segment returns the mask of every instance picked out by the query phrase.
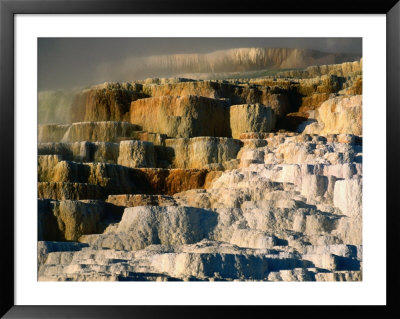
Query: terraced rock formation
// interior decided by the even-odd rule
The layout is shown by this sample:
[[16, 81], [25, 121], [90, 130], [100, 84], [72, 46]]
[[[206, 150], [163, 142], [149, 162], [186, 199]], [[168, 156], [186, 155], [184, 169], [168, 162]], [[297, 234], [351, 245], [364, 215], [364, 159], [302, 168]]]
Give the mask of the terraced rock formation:
[[38, 107], [43, 120], [38, 128], [38, 280], [43, 281], [182, 281], [236, 281], [249, 280], [274, 281], [362, 281], [362, 64], [356, 61], [352, 64], [310, 68], [273, 78], [214, 81], [199, 81], [184, 79], [157, 79], [119, 84], [108, 83], [78, 92], [68, 107], [72, 112], [61, 121], [50, 123], [53, 115]]

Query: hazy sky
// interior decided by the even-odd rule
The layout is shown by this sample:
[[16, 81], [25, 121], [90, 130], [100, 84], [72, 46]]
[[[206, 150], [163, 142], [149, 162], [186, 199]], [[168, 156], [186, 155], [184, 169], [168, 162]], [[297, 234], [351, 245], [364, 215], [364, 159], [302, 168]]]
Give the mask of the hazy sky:
[[357, 38], [38, 38], [38, 89], [43, 90], [78, 87], [96, 84], [104, 80], [99, 75], [99, 66], [112, 61], [123, 61], [128, 58], [181, 53], [206, 53], [218, 50], [237, 48], [256, 47], [287, 48], [306, 48], [335, 53], [347, 53], [362, 54], [362, 38]]

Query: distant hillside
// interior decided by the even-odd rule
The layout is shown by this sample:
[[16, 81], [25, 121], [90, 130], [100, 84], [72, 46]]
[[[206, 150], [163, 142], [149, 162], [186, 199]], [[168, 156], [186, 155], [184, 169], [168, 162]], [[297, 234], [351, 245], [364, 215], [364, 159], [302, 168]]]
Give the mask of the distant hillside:
[[175, 76], [180, 74], [209, 73], [238, 72], [244, 72], [269, 69], [281, 69], [304, 68], [313, 65], [333, 64], [357, 60], [361, 58], [359, 55], [351, 54], [327, 53], [309, 49], [289, 48], [236, 48], [238, 49], [220, 50], [205, 54], [184, 54], [162, 55], [143, 57], [132, 57], [118, 63], [111, 62], [103, 65], [98, 69], [101, 74], [107, 74], [109, 78], [117, 78], [120, 80], [130, 80], [151, 77], [162, 77]]

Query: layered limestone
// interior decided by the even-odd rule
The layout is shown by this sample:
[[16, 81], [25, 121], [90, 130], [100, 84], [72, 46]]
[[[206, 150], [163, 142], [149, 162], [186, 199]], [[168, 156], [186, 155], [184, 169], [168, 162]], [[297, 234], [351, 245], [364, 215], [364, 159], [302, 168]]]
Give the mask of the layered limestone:
[[138, 100], [131, 103], [130, 112], [130, 122], [140, 126], [144, 130], [152, 132], [165, 134], [170, 137], [218, 136], [223, 137], [229, 137], [229, 123], [227, 115], [228, 110], [226, 100], [208, 98], [203, 96], [185, 95], [183, 96], [162, 96], [143, 99]]
[[335, 96], [331, 93], [314, 93], [310, 95], [303, 97], [302, 100], [301, 105], [299, 109], [299, 113], [303, 113], [308, 112], [310, 113], [307, 113], [307, 118], [311, 112], [308, 111], [312, 111], [318, 108], [322, 103], [331, 98]]
[[124, 207], [147, 206], [176, 206], [177, 204], [173, 197], [165, 195], [159, 195], [137, 194], [133, 195], [127, 194], [122, 195], [108, 195], [107, 202], [112, 204], [116, 206]]
[[311, 78], [326, 75], [334, 75], [343, 77], [352, 75], [357, 74], [362, 72], [362, 58], [358, 61], [350, 62], [346, 62], [338, 64], [322, 65], [317, 65], [308, 67], [302, 70], [297, 70], [280, 72], [276, 75], [279, 77], [287, 77], [302, 78], [306, 77]]
[[[98, 281], [135, 280], [145, 281], [150, 280], [164, 281], [177, 280], [231, 281], [236, 280], [293, 281], [310, 281], [321, 277], [326, 279], [339, 277], [343, 280], [360, 280], [360, 272], [352, 271], [319, 272], [317, 267], [302, 268], [310, 264], [295, 261], [294, 254], [282, 254], [275, 250], [264, 250], [256, 254], [254, 250], [240, 248], [227, 244], [219, 244], [215, 242], [204, 240], [195, 244], [182, 245], [181, 248], [164, 246], [158, 247], [152, 246], [140, 251], [125, 251], [109, 249], [105, 250], [94, 250], [88, 247], [75, 245], [70, 253], [66, 251], [64, 246], [42, 241], [40, 247], [51, 248], [47, 254], [39, 271], [39, 280], [75, 280]], [[117, 267], [114, 263], [117, 259], [124, 263]], [[85, 272], [81, 272], [86, 259]]]
[[38, 207], [38, 240], [55, 241], [77, 241], [82, 235], [87, 234], [99, 233], [101, 230], [100, 221], [106, 216], [106, 208], [103, 202], [91, 201], [62, 200], [62, 201], [39, 200]]
[[196, 80], [181, 78], [164, 79], [156, 78], [140, 81], [116, 83], [106, 83], [80, 91], [69, 91], [39, 92], [39, 123], [66, 123], [96, 121], [131, 121], [131, 102], [148, 98], [161, 98], [167, 96], [176, 98], [188, 95], [214, 99], [224, 99], [228, 105], [257, 103], [269, 106], [273, 109], [278, 119], [285, 117], [288, 113], [315, 109], [333, 93], [337, 93], [349, 95], [362, 94], [362, 60], [332, 65], [322, 65], [312, 66], [302, 70], [293, 70], [285, 72], [280, 72], [273, 77], [249, 78], [238, 79], [236, 74], [235, 79], [219, 80]]
[[[362, 63], [358, 62], [288, 71], [283, 79], [281, 74], [252, 79], [240, 78], [207, 81], [178, 78], [163, 79], [159, 78], [127, 83], [107, 83], [79, 92], [70, 106], [74, 114], [57, 124], [48, 120], [38, 127], [38, 281], [362, 281], [363, 262], [362, 229], [363, 218], [362, 119]], [[51, 108], [47, 107], [41, 118], [49, 119]], [[58, 117], [59, 107], [55, 102], [54, 116]]]
[[321, 105], [316, 111], [315, 118], [317, 121], [306, 126], [303, 132], [305, 133], [322, 134], [347, 134], [362, 135], [362, 95], [356, 95], [354, 96], [343, 96], [330, 99], [323, 103]]
[[106, 122], [78, 122], [70, 124], [42, 124], [38, 126], [38, 143], [62, 142], [66, 143], [87, 141], [88, 142], [113, 142], [128, 138], [134, 138], [140, 129], [139, 126], [124, 122], [104, 121]]
[[101, 163], [80, 163], [60, 160], [60, 156], [48, 155], [41, 155], [38, 162], [39, 198], [66, 199], [95, 199], [104, 198], [109, 195], [124, 194], [165, 194], [170, 195], [187, 190], [207, 187], [218, 175], [213, 172], [206, 169], [171, 169], [149, 168], [132, 168], [120, 165]]
[[[165, 139], [168, 137], [164, 134], [155, 133], [143, 131], [138, 131], [133, 133], [133, 139], [143, 141], [150, 142], [157, 146], [165, 146]], [[122, 141], [125, 138], [121, 138]]]
[[102, 86], [94, 87], [81, 93], [81, 96], [77, 97], [72, 107], [71, 115], [73, 122], [104, 121], [129, 121], [129, 115], [130, 103], [135, 100], [146, 97], [146, 96], [142, 91], [142, 86], [138, 84], [133, 85], [130, 83], [106, 83]]
[[79, 200], [84, 199], [102, 199], [106, 197], [106, 192], [104, 188], [100, 186], [86, 183], [62, 182], [38, 182], [38, 198], [43, 199], [53, 199], [60, 200], [75, 199]]
[[154, 85], [145, 86], [144, 89], [148, 94], [154, 97], [173, 96], [183, 96], [188, 95], [203, 96], [215, 99], [226, 99], [231, 105], [240, 104], [252, 104], [257, 103], [270, 106], [278, 116], [282, 116], [290, 111], [290, 91], [285, 90], [277, 86], [265, 86], [249, 85], [245, 83], [229, 83], [224, 81], [220, 82], [216, 81], [192, 81], [190, 82], [184, 82], [160, 85]]
[[261, 133], [266, 132], [270, 132], [275, 129], [275, 114], [271, 107], [266, 106], [258, 104], [245, 104], [243, 105], [232, 105], [229, 110], [230, 126], [233, 138], [239, 138], [242, 133], [253, 132], [257, 132]]
[[[240, 167], [247, 167], [252, 164], [259, 164], [263, 163], [271, 165], [282, 164], [311, 164], [332, 165], [356, 162], [360, 163], [362, 154], [361, 145], [357, 144], [354, 135], [331, 135], [328, 142], [328, 137], [315, 135], [308, 135], [304, 134], [296, 136], [291, 136], [284, 134], [276, 134], [276, 135], [266, 138], [267, 146], [255, 148], [243, 148], [237, 156], [241, 160]], [[343, 143], [338, 142], [339, 140]]]
[[[230, 245], [203, 240], [198, 243], [178, 246], [151, 246], [139, 251], [125, 251], [112, 249], [100, 250], [94, 250], [84, 244], [76, 245], [70, 252], [66, 251], [64, 246], [46, 242], [40, 242], [41, 247], [50, 247], [47, 253], [43, 254], [42, 263], [39, 269], [39, 280], [52, 281], [62, 280], [91, 281], [115, 281], [119, 280], [162, 281], [180, 280], [189, 281], [193, 280], [216, 281], [249, 280], [266, 280], [269, 270], [269, 264], [274, 269], [284, 268], [291, 259], [272, 254], [254, 254], [252, 250], [246, 250]], [[86, 272], [82, 272], [83, 260], [87, 260]], [[122, 264], [114, 265], [118, 259]]]
[[240, 140], [228, 138], [210, 137], [196, 137], [194, 138], [185, 138], [167, 139], [165, 144], [166, 148], [166, 154], [168, 162], [170, 162], [172, 167], [181, 168], [194, 168], [199, 169], [209, 167], [213, 164], [219, 168], [223, 168], [230, 160], [236, 159], [238, 153], [243, 144]]
[[145, 169], [140, 169], [143, 178], [141, 181], [140, 185], [144, 185], [148, 188], [147, 193], [154, 194], [162, 194], [171, 195], [193, 189], [201, 189], [208, 186], [218, 175], [211, 171], [211, 172], [206, 169], [151, 169], [147, 168]]
[[46, 181], [52, 181], [54, 173], [53, 171], [57, 164], [62, 161], [62, 157], [59, 155], [40, 155], [42, 156], [38, 156], [38, 180], [39, 182]]
[[[214, 238], [246, 247], [259, 248], [264, 244], [266, 249], [279, 242], [279, 238], [292, 243], [298, 249], [298, 245], [303, 246], [302, 241], [306, 240], [314, 244], [329, 243], [337, 243], [362, 244], [359, 230], [350, 237], [348, 226], [361, 227], [361, 220], [360, 215], [352, 215], [350, 219], [347, 215], [346, 207], [334, 207], [332, 196], [336, 189], [340, 189], [340, 184], [336, 185], [336, 179], [329, 176], [306, 173], [300, 173], [295, 181], [292, 176], [286, 175], [279, 170], [275, 173], [265, 168], [254, 168], [243, 171], [232, 171], [227, 175], [223, 175], [212, 183], [212, 187], [205, 191], [191, 191], [174, 195], [177, 202], [182, 205], [193, 205], [217, 211], [220, 217]], [[299, 238], [292, 237], [293, 232], [298, 233]], [[361, 203], [359, 199], [356, 206], [360, 209]], [[297, 186], [293, 187], [293, 181]], [[229, 189], [224, 185], [230, 185]], [[242, 238], [242, 244], [238, 238]]]
[[[120, 147], [125, 145], [123, 148], [122, 157], [127, 156], [127, 154], [123, 155], [127, 150], [126, 145], [140, 145], [142, 146], [152, 154], [144, 164], [146, 167], [153, 167], [160, 164], [153, 162], [158, 158], [166, 160], [165, 155], [165, 137], [159, 134], [153, 134], [146, 132], [139, 132], [142, 134], [135, 134], [134, 138], [117, 142], [89, 142], [85, 141], [81, 142], [63, 143], [64, 142], [42, 143], [38, 143], [38, 155], [57, 155], [64, 160], [67, 160], [77, 162], [100, 162], [114, 164], [118, 164], [118, 159], [120, 155]], [[146, 166], [148, 163], [153, 166]]]
[[362, 79], [362, 75], [360, 75], [349, 79], [344, 85], [344, 87], [340, 92], [339, 90], [339, 94], [348, 95], [362, 95], [362, 83], [363, 83]]
[[134, 125], [126, 122], [104, 121], [106, 122], [79, 122], [71, 124], [60, 141], [63, 142], [78, 142], [82, 141], [97, 142], [111, 142], [118, 141], [118, 139], [128, 137], [133, 137], [136, 131], [140, 130], [140, 126]]
[[[337, 71], [325, 72], [324, 66], [320, 66], [322, 71], [319, 71], [317, 66], [313, 72], [310, 68], [310, 73], [304, 73], [303, 78], [295, 79], [281, 83], [282, 80], [277, 81], [277, 85], [282, 85], [297, 94], [292, 95], [291, 103], [293, 107], [277, 124], [277, 129], [288, 129], [294, 132], [299, 125], [304, 125], [301, 123], [309, 124], [315, 121], [317, 110], [323, 103], [331, 99], [342, 96], [349, 97], [362, 94], [362, 71], [357, 71], [358, 67], [356, 62], [348, 64], [344, 63], [333, 67]], [[330, 131], [314, 131], [314, 133], [319, 133], [326, 134]], [[346, 131], [349, 133], [360, 134], [356, 131]], [[347, 71], [352, 69], [353, 64], [355, 72]], [[342, 67], [345, 71], [341, 71]], [[309, 119], [309, 122], [305, 122]]]
[[302, 79], [298, 80], [298, 91], [301, 95], [306, 96], [311, 96], [314, 94], [321, 94], [325, 93], [326, 94], [337, 93], [342, 87], [345, 80], [335, 75], [323, 75], [321, 76], [314, 77], [307, 79]]
[[47, 143], [38, 143], [38, 153], [39, 157], [45, 155], [57, 155], [63, 160], [67, 160], [77, 162], [100, 162], [117, 164], [119, 153], [119, 143], [103, 142], [85, 142], [61, 143], [62, 142]]
[[156, 167], [156, 156], [153, 143], [140, 141], [131, 140], [129, 141], [121, 141], [119, 145], [119, 151], [118, 164], [121, 165], [133, 168], [140, 167]]
[[209, 236], [217, 221], [217, 214], [203, 209], [190, 207], [165, 206], [161, 207], [157, 206], [138, 206], [136, 207], [126, 208], [117, 229], [114, 232], [101, 235], [84, 236], [79, 240], [82, 242], [88, 242], [92, 246], [112, 249], [133, 250], [139, 250], [154, 244], [173, 246], [178, 245], [195, 243]]
[[[343, 198], [338, 195], [328, 197], [329, 192], [341, 194], [350, 186], [353, 190], [360, 185], [357, 171], [344, 164], [342, 171], [338, 166], [334, 169], [324, 169], [332, 166], [288, 164], [273, 166], [254, 165], [224, 173], [206, 190], [195, 190], [179, 193], [171, 197], [130, 196], [126, 195], [110, 196], [107, 201], [119, 207], [134, 207], [125, 209], [121, 221], [102, 234], [82, 234], [78, 241], [87, 245], [67, 251], [42, 252], [38, 280], [241, 280], [291, 281], [338, 280], [361, 281], [361, 266], [362, 250], [360, 238], [355, 237], [360, 234], [361, 216], [346, 213], [360, 208], [360, 202], [356, 200], [342, 205]], [[332, 173], [346, 177], [342, 180], [330, 179]], [[83, 273], [81, 265], [86, 264], [91, 260]], [[120, 260], [116, 264], [111, 260]]]
[[[355, 178], [336, 181], [334, 191], [333, 199], [334, 205], [340, 209], [345, 215], [356, 218], [361, 216], [362, 210], [362, 179], [359, 177], [355, 177]], [[351, 196], [348, 195], [351, 194]]]
[[79, 251], [83, 248], [88, 246], [87, 244], [83, 244], [75, 242], [65, 242], [47, 241], [43, 241], [39, 240], [38, 242], [37, 249], [38, 256], [37, 260], [37, 264], [38, 270], [43, 264], [47, 258], [49, 253], [56, 252], [66, 252], [70, 253], [74, 251]]
[[[93, 199], [104, 198], [109, 194], [141, 193], [147, 191], [148, 186], [142, 184], [143, 176], [142, 172], [120, 165], [101, 163], [79, 163], [68, 161], [45, 161], [41, 160], [38, 167], [39, 179], [39, 198], [67, 199]], [[45, 158], [52, 156], [41, 156]], [[50, 167], [49, 163], [54, 164]]]

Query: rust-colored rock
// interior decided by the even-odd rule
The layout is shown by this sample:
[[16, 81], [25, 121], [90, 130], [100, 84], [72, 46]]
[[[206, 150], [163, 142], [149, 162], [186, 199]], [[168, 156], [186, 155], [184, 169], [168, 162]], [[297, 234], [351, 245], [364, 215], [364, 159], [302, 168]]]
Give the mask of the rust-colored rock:
[[166, 194], [170, 195], [187, 190], [192, 189], [203, 188], [205, 180], [207, 174], [207, 170], [186, 170], [176, 169], [174, 170], [170, 170], [170, 173], [167, 178], [165, 183], [166, 183], [167, 190]]
[[153, 194], [159, 194], [172, 195], [176, 193], [191, 189], [203, 188], [208, 171], [200, 169], [169, 169], [171, 170], [163, 169], [140, 169], [140, 171], [144, 173], [144, 178], [150, 187]]
[[210, 188], [213, 181], [221, 176], [224, 173], [221, 171], [211, 171], [207, 173], [203, 187], [205, 189], [206, 189]]
[[314, 110], [320, 106], [320, 105], [331, 97], [331, 93], [314, 93], [314, 94], [302, 98], [302, 102], [300, 108], [299, 107], [299, 112], [304, 112]]

